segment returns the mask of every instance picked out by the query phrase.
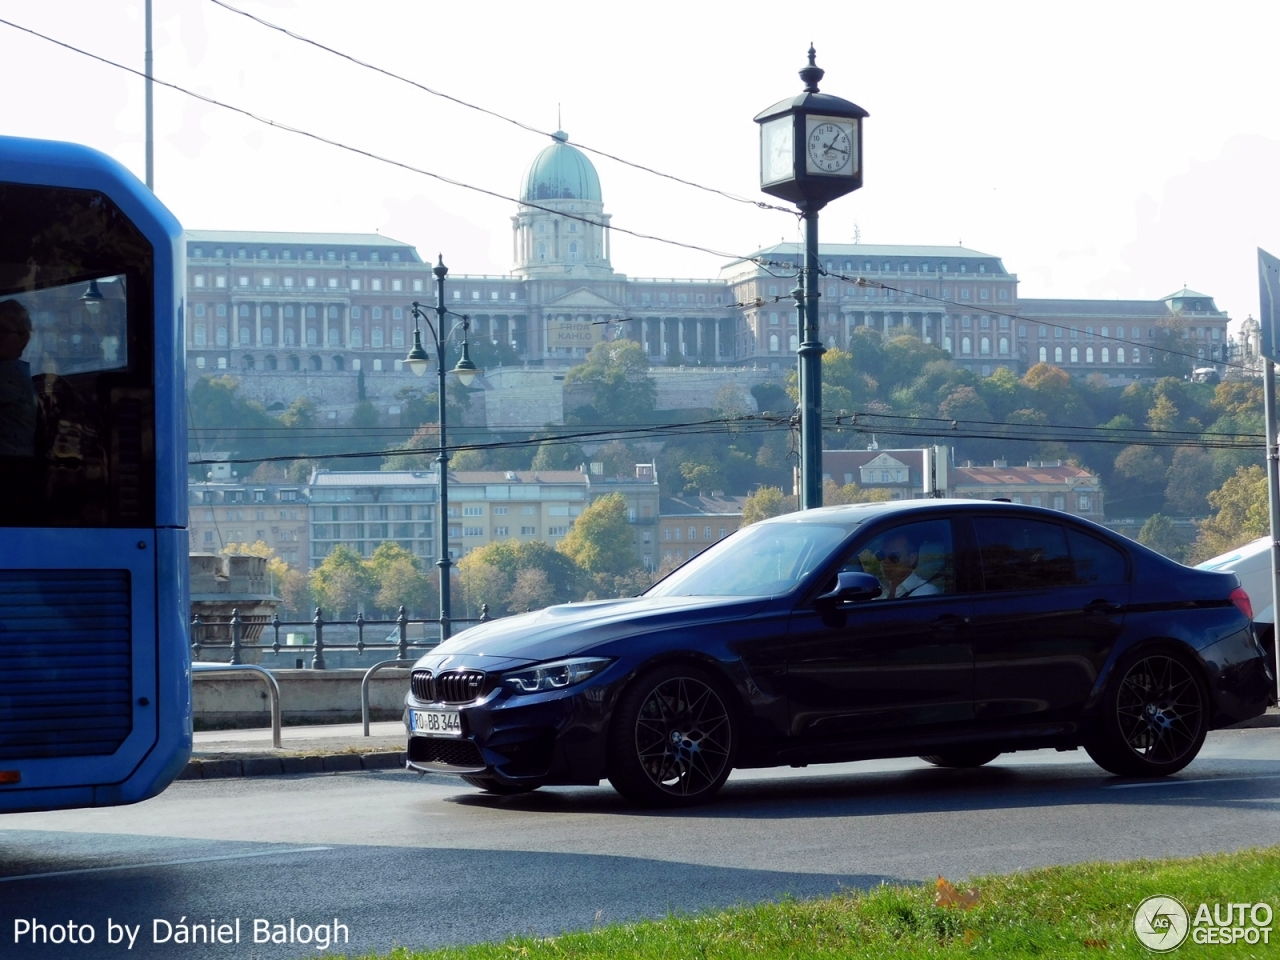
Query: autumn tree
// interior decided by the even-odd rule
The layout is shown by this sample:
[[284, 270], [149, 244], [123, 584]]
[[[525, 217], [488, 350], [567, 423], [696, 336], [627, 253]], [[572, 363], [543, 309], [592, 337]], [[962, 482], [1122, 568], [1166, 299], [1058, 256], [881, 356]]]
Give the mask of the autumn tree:
[[1209, 493], [1207, 500], [1216, 513], [1199, 524], [1199, 534], [1191, 551], [1190, 562], [1198, 562], [1233, 549], [1264, 535], [1269, 531], [1269, 507], [1266, 475], [1261, 466], [1254, 465], [1240, 469], [1219, 488]]
[[771, 486], [762, 486], [748, 494], [744, 503], [741, 527], [766, 519], [797, 510], [796, 497], [785, 495], [780, 488]]
[[558, 550], [590, 574], [620, 575], [636, 567], [638, 561], [633, 547], [625, 497], [618, 492], [597, 499], [585, 508], [558, 546]]

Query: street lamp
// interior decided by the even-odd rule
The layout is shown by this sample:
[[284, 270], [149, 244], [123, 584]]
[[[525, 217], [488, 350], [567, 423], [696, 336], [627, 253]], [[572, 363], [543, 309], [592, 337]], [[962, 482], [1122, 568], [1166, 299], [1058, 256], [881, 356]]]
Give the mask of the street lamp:
[[445, 308], [444, 285], [448, 269], [443, 263], [442, 254], [432, 272], [436, 279], [436, 321], [433, 325], [427, 313], [431, 309], [415, 301], [410, 305], [415, 322], [412, 346], [404, 361], [416, 376], [423, 376], [429, 364], [429, 357], [423, 346], [419, 320], [426, 325], [431, 334], [437, 357], [439, 438], [438, 473], [438, 526], [440, 547], [436, 564], [439, 570], [441, 640], [449, 639], [450, 633], [450, 560], [448, 546], [448, 458], [446, 442], [446, 347], [449, 339], [460, 327], [462, 331], [461, 356], [452, 371], [464, 387], [470, 385], [479, 371], [470, 357], [466, 334], [469, 327], [469, 317], [462, 314], [452, 329], [446, 329], [446, 318], [452, 313]]
[[84, 305], [90, 314], [96, 315], [99, 311], [101, 304], [105, 299], [98, 286], [96, 279], [90, 280], [86, 289], [79, 299]]
[[825, 351], [819, 336], [819, 278], [818, 212], [830, 201], [862, 187], [862, 121], [869, 113], [848, 100], [819, 92], [818, 84], [825, 72], [815, 64], [816, 52], [811, 44], [808, 53], [808, 65], [798, 72], [805, 85], [802, 94], [767, 108], [754, 118], [760, 126], [761, 191], [796, 204], [805, 223], [805, 256], [803, 272], [803, 303], [796, 297], [803, 335], [797, 354], [801, 412], [801, 509], [811, 509], [822, 505], [821, 428], [821, 357]]

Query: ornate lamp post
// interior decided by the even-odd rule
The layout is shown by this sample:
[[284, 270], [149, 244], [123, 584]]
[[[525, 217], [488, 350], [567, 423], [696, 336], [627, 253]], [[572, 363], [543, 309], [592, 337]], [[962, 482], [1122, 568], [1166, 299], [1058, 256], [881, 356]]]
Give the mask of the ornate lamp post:
[[818, 212], [830, 201], [862, 187], [862, 121], [869, 113], [851, 101], [819, 92], [818, 84], [825, 72], [815, 64], [816, 51], [810, 45], [807, 65], [799, 73], [805, 85], [802, 94], [767, 108], [754, 118], [761, 128], [761, 191], [795, 203], [805, 223], [805, 256], [803, 272], [803, 304], [796, 297], [803, 339], [797, 352], [801, 409], [801, 509], [811, 509], [822, 505], [821, 428], [821, 357], [825, 351], [819, 336], [819, 295]]
[[450, 620], [450, 573], [451, 561], [448, 548], [448, 458], [446, 440], [446, 348], [449, 338], [460, 328], [463, 332], [460, 359], [452, 370], [464, 386], [469, 386], [479, 371], [470, 358], [466, 334], [469, 327], [469, 317], [462, 315], [452, 329], [446, 329], [446, 317], [452, 313], [445, 308], [444, 285], [448, 270], [440, 256], [432, 272], [436, 278], [436, 321], [434, 326], [426, 313], [430, 309], [415, 301], [410, 305], [415, 321], [412, 346], [404, 361], [416, 376], [424, 376], [430, 359], [423, 346], [419, 321], [425, 324], [431, 333], [437, 356], [439, 433], [438, 478], [438, 515], [439, 557], [436, 562], [439, 572], [441, 640], [448, 639], [451, 633]]

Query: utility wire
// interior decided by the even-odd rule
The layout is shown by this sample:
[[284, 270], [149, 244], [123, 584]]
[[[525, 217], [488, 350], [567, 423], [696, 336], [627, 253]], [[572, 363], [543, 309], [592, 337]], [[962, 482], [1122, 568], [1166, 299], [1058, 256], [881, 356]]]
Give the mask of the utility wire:
[[[551, 137], [551, 133], [527, 123], [430, 87], [388, 69], [360, 59], [352, 55], [305, 36], [220, 0], [209, 0], [214, 4], [297, 41], [311, 46], [429, 94], [502, 121], [534, 134]], [[567, 140], [577, 148], [614, 161], [641, 171], [757, 208], [781, 212], [797, 217], [799, 211], [746, 197], [669, 174], [577, 141]]]
[[[319, 134], [259, 115], [248, 109], [230, 104], [153, 76], [151, 82], [222, 109], [239, 114], [261, 124], [319, 142], [341, 150], [503, 201], [539, 210], [565, 218], [596, 226], [607, 226], [586, 215], [564, 212], [532, 202], [524, 201], [493, 190], [468, 183]], [[607, 229], [635, 237], [731, 260], [778, 266], [774, 262], [663, 237], [617, 226], [609, 223]], [[146, 77], [144, 72], [0, 17], [0, 23], [101, 63], [140, 77]]]

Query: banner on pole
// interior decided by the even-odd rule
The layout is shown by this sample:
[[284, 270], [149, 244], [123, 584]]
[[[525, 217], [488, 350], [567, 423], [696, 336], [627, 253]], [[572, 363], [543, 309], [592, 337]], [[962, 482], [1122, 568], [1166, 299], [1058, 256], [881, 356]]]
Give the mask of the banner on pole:
[[1258, 256], [1260, 287], [1260, 311], [1259, 320], [1261, 331], [1260, 351], [1263, 357], [1275, 362], [1280, 360], [1277, 354], [1277, 349], [1280, 345], [1280, 260], [1258, 247]]

